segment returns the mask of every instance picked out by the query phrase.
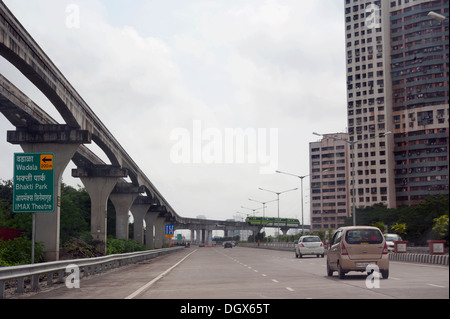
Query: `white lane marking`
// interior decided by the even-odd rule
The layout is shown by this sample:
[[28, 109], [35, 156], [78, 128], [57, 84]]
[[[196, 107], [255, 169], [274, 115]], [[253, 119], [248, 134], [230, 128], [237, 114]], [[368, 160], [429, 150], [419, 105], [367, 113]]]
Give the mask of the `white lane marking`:
[[198, 250], [196, 250], [191, 253], [185, 257], [176, 264], [168, 269], [139, 289], [135, 291], [135, 292], [124, 298], [125, 299], [132, 299], [141, 294], [147, 290], [155, 283], [161, 279], [165, 276], [171, 271], [179, 265], [191, 255], [197, 251]]
[[432, 284], [427, 284], [434, 287], [443, 288], [444, 288], [446, 287], [438, 285]]
[[292, 292], [296, 291], [295, 290], [289, 287], [286, 287], [287, 290]]
[[280, 282], [275, 279], [273, 279], [271, 280], [275, 283], [279, 283]]

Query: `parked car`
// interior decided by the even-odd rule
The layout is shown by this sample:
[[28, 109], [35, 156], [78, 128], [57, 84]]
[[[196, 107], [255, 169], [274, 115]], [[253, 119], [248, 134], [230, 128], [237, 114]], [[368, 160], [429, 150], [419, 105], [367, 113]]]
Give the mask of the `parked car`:
[[367, 266], [373, 264], [377, 266], [380, 271], [383, 278], [387, 279], [389, 276], [389, 267], [388, 250], [385, 238], [380, 230], [376, 227], [364, 226], [352, 226], [350, 227], [344, 227], [337, 229], [331, 242], [331, 245], [327, 253], [327, 272], [328, 276], [332, 276], [334, 271], [337, 271], [340, 279], [343, 279], [346, 273], [350, 271], [356, 271], [363, 272], [368, 271]]
[[394, 241], [402, 241], [402, 239], [399, 235], [395, 234], [385, 234], [385, 238], [387, 245], [389, 253], [390, 252], [394, 251]]
[[225, 242], [224, 244], [224, 248], [232, 248], [233, 246], [231, 242]]
[[301, 258], [305, 255], [313, 255], [324, 257], [324, 246], [319, 236], [302, 236], [296, 244], [295, 247], [295, 255], [297, 258]]

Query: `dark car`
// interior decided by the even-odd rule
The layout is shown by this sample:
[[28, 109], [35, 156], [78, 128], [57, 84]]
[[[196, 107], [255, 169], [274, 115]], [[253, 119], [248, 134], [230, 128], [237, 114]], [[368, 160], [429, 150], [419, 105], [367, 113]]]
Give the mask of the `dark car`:
[[232, 243], [230, 242], [225, 242], [224, 244], [224, 248], [232, 248]]

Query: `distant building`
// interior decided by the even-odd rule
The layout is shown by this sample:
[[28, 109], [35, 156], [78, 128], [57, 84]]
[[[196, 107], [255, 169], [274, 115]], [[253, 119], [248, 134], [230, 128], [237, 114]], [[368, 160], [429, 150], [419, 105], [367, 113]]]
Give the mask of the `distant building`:
[[325, 230], [331, 228], [335, 229], [344, 224], [345, 218], [351, 216], [350, 197], [349, 187], [350, 185], [351, 177], [347, 163], [349, 159], [347, 142], [348, 134], [344, 133], [336, 133], [334, 134], [325, 134], [320, 141], [310, 143], [310, 177], [311, 231]]

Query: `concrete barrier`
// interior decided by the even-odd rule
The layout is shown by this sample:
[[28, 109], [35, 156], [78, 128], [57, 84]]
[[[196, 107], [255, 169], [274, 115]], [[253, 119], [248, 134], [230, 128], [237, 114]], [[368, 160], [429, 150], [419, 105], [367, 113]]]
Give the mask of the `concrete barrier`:
[[449, 265], [449, 255], [436, 255], [424, 254], [402, 253], [390, 253], [388, 258], [392, 261], [397, 261], [417, 263], [433, 264], [442, 265]]
[[[449, 265], [449, 255], [432, 255], [424, 253], [389, 253], [389, 260], [394, 261], [408, 262], [415, 263], [433, 264], [440, 265]], [[239, 243], [239, 246], [244, 247], [252, 248], [267, 249], [287, 251], [295, 252], [295, 245], [292, 243], [260, 243], [259, 245], [254, 243]], [[325, 250], [325, 254], [328, 252]]]

